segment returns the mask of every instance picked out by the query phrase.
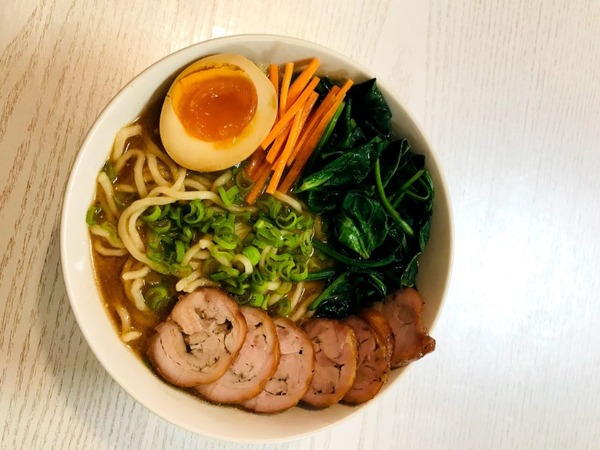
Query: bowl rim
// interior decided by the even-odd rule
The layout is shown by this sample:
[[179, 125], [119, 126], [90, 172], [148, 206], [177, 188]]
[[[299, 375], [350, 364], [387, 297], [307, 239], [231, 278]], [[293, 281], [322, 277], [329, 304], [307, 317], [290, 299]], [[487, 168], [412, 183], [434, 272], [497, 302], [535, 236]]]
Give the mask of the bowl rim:
[[[159, 59], [140, 72], [120, 89], [95, 119], [78, 150], [76, 158], [70, 169], [69, 179], [64, 194], [61, 216], [60, 239], [61, 267], [69, 301], [79, 327], [93, 353], [114, 381], [139, 403], [151, 412], [170, 423], [187, 430], [207, 437], [241, 443], [272, 443], [290, 441], [314, 434], [350, 418], [365, 408], [374, 405], [374, 400], [354, 408], [342, 418], [305, 431], [288, 436], [260, 438], [240, 438], [236, 436], [228, 436], [213, 430], [202, 430], [194, 429], [157, 410], [152, 403], [132, 392], [100, 348], [101, 344], [94, 337], [91, 329], [86, 326], [81, 302], [76, 301], [78, 295], [75, 283], [69, 271], [71, 264], [69, 246], [69, 218], [71, 207], [70, 199], [76, 187], [77, 174], [85, 162], [85, 149], [94, 141], [95, 135], [106, 118], [135, 84], [141, 82], [159, 68], [170, 64], [174, 68], [174, 62], [186, 55], [194, 55], [196, 59], [202, 56], [204, 48], [253, 41], [272, 42], [303, 47], [307, 50], [315, 49], [333, 59], [342, 61], [368, 77], [374, 77], [373, 73], [350, 58], [332, 49], [310, 41], [294, 37], [274, 34], [253, 33], [227, 36], [205, 40], [188, 46], [171, 53]], [[447, 231], [448, 265], [436, 312], [429, 325], [430, 330], [435, 327], [445, 303], [452, 273], [454, 254], [454, 225], [449, 191], [447, 182], [437, 156], [424, 132], [422, 125], [383, 82], [378, 79], [377, 84], [388, 100], [394, 101], [411, 122], [428, 150], [428, 167], [434, 165], [439, 184], [436, 188], [436, 197], [439, 189], [443, 195]], [[392, 385], [401, 376], [396, 376], [388, 385]], [[132, 352], [124, 344], [125, 350]], [[104, 154], [108, 155], [109, 149]]]

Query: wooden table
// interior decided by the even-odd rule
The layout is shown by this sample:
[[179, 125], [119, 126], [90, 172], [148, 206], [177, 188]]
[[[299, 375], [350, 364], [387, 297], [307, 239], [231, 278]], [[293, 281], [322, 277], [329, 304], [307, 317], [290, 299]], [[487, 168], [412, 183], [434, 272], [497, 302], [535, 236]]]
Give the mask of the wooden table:
[[[600, 444], [600, 238], [600, 5], [596, 0], [435, 1], [382, 0], [356, 1], [178, 1], [6, 0], [0, 3], [0, 441], [1, 449], [59, 448], [360, 449], [598, 448]], [[309, 39], [332, 48], [373, 69], [400, 97], [424, 127], [440, 157], [451, 189], [456, 230], [453, 278], [443, 313], [433, 333], [439, 343], [436, 352], [408, 370], [394, 389], [347, 422], [313, 436], [283, 445], [241, 446], [199, 437], [164, 422], [135, 402], [104, 372], [81, 335], [67, 300], [59, 259], [59, 222], [62, 198], [69, 172], [83, 137], [103, 107], [127, 81], [159, 58], [188, 45], [217, 36], [253, 32], [283, 34]]]

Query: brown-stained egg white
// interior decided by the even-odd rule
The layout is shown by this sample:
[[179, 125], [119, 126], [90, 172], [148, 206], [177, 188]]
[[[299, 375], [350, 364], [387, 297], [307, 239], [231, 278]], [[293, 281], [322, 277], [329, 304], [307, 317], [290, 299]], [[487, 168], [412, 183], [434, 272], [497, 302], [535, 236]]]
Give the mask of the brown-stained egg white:
[[272, 127], [277, 115], [277, 98], [273, 86], [265, 74], [252, 62], [241, 55], [229, 54], [217, 54], [196, 61], [181, 72], [170, 87], [163, 105], [160, 120], [160, 136], [166, 150], [177, 163], [190, 170], [209, 172], [229, 168], [242, 161], [255, 151]]

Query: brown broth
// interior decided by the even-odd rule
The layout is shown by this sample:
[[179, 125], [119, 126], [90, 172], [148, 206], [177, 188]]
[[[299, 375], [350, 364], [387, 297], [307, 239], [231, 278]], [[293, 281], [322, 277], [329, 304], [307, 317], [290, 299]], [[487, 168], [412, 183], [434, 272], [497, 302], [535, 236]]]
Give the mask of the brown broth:
[[[121, 326], [121, 322], [116, 310], [119, 305], [125, 306], [131, 317], [131, 323], [134, 328], [142, 333], [141, 337], [132, 341], [127, 344], [133, 351], [141, 357], [145, 354], [148, 341], [152, 334], [154, 329], [159, 323], [165, 319], [170, 311], [154, 312], [155, 311], [142, 312], [133, 306], [125, 293], [124, 287], [121, 278], [122, 269], [128, 256], [117, 257], [100, 255], [98, 252], [92, 249], [94, 271], [96, 276], [97, 285], [104, 305], [116, 330], [120, 334]], [[92, 243], [99, 238], [93, 235]]]

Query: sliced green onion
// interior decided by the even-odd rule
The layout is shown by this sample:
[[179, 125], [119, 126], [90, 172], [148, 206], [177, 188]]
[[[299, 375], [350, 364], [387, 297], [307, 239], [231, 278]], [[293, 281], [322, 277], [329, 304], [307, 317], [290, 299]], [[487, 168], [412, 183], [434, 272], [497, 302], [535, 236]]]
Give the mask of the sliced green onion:
[[265, 301], [265, 297], [263, 294], [255, 293], [252, 297], [249, 304], [255, 307], [262, 307], [263, 302]]
[[162, 260], [162, 255], [157, 256], [155, 252], [148, 252], [147, 257], [153, 262], [152, 269], [157, 272], [164, 275], [171, 275], [172, 271], [170, 267]]
[[149, 228], [158, 234], [163, 234], [169, 231], [171, 228], [172, 222], [167, 219], [161, 219], [156, 221], [148, 223]]
[[291, 256], [290, 254], [290, 259], [281, 263], [280, 264], [278, 268], [278, 272], [281, 278], [285, 280], [290, 280], [291, 278], [292, 272], [296, 265], [294, 261]]
[[210, 278], [216, 281], [220, 281], [231, 278], [235, 278], [240, 275], [240, 271], [232, 267], [225, 266], [221, 265], [218, 271], [209, 276]]
[[114, 198], [115, 202], [115, 203], [120, 209], [124, 209], [133, 203], [133, 201], [139, 198], [136, 193], [115, 192]]
[[272, 280], [274, 279], [281, 278], [288, 279], [285, 274], [288, 270], [288, 276], [294, 264], [293, 256], [287, 253], [282, 254], [278, 254], [272, 251], [268, 253], [265, 259], [265, 264], [263, 270]]
[[86, 213], [86, 223], [90, 226], [92, 226], [96, 224], [99, 217], [103, 210], [100, 204], [90, 206], [88, 209]]
[[170, 270], [171, 274], [179, 278], [183, 278], [190, 275], [192, 272], [192, 268], [189, 266], [183, 266], [177, 263], [173, 263], [172, 265], [171, 263]]
[[166, 204], [162, 209], [159, 219], [164, 219], [168, 217], [170, 213], [171, 209], [171, 204]]
[[279, 215], [274, 218], [278, 226], [286, 230], [290, 230], [294, 228], [302, 222], [302, 217], [295, 212], [291, 211], [285, 216]]
[[240, 192], [245, 193], [249, 191], [252, 187], [254, 183], [251, 179], [247, 177], [245, 170], [236, 170], [234, 175], [234, 179], [237, 187], [240, 189]]
[[265, 280], [263, 276], [256, 270], [251, 276], [251, 285], [252, 291], [256, 294], [265, 294], [268, 290], [269, 280]]
[[164, 243], [168, 245], [172, 245], [174, 241], [173, 242], [173, 238], [169, 235], [165, 234], [163, 234], [159, 235], [160, 238], [162, 243]]
[[237, 239], [240, 239], [236, 235], [232, 234], [228, 235], [219, 235], [215, 234], [212, 239], [221, 247], [227, 250], [234, 250], [237, 245]]
[[113, 183], [115, 182], [117, 178], [117, 174], [115, 168], [115, 166], [108, 160], [107, 160], [104, 165], [102, 170], [105, 172], [111, 182]]
[[279, 229], [269, 222], [263, 219], [259, 219], [254, 226], [254, 228], [256, 235], [255, 241], [271, 245], [278, 248], [282, 245], [283, 241], [282, 235]]
[[269, 301], [269, 297], [265, 296], [265, 297], [263, 301], [261, 306], [260, 306], [263, 310], [267, 310]]
[[310, 256], [312, 254], [313, 250], [313, 242], [312, 238], [313, 238], [312, 230], [306, 230], [302, 235], [300, 247], [302, 254], [306, 256]]
[[217, 244], [218, 245], [213, 245], [210, 247], [210, 251], [211, 255], [215, 258], [223, 258], [229, 261], [233, 258], [234, 254], [232, 252], [228, 251], [224, 251], [222, 247], [221, 247]]
[[290, 301], [286, 298], [284, 298], [277, 302], [278, 310], [277, 309], [279, 317], [280, 316], [287, 317], [291, 312], [291, 305]]
[[118, 246], [122, 244], [122, 242], [119, 236], [118, 235], [116, 227], [112, 223], [108, 222], [104, 222], [99, 227], [108, 233], [108, 241], [114, 246]]
[[273, 197], [267, 197], [266, 200], [262, 200], [261, 202], [267, 207], [269, 217], [274, 218], [278, 216], [280, 211], [284, 204]]
[[161, 248], [161, 242], [160, 235], [157, 234], [153, 232], [149, 231], [147, 234], [147, 240], [148, 248], [152, 250], [157, 251]]
[[240, 192], [240, 188], [237, 186], [233, 186], [229, 188], [226, 193], [227, 197], [231, 200], [232, 203], [236, 203], [236, 198]]
[[189, 226], [184, 226], [182, 229], [180, 234], [178, 235], [179, 239], [188, 244], [193, 240], [194, 234], [192, 230]]
[[236, 285], [238, 286], [230, 286], [226, 287], [227, 292], [228, 292], [237, 296], [243, 296], [247, 291], [247, 285], [241, 284]]
[[160, 218], [161, 214], [161, 210], [160, 206], [156, 205], [155, 205], [151, 208], [153, 209], [148, 209], [145, 213], [140, 216], [141, 219], [146, 222], [154, 222]]
[[253, 266], [256, 266], [260, 260], [261, 254], [259, 250], [255, 247], [251, 245], [246, 247], [242, 250], [242, 254], [247, 257], [250, 262]]
[[182, 209], [179, 205], [178, 207], [172, 207], [169, 213], [169, 217], [173, 220], [174, 220], [178, 227], [181, 228], [182, 226]]
[[268, 247], [272, 247], [272, 246], [265, 242], [257, 238], [256, 235], [252, 235], [252, 239], [250, 240], [250, 244], [255, 247], [257, 248], [261, 251]]
[[303, 229], [307, 230], [312, 229], [312, 228], [314, 224], [314, 218], [311, 214], [307, 213], [303, 213], [302, 216], [301, 229]]
[[296, 282], [303, 281], [307, 279], [309, 274], [307, 264], [302, 262], [298, 262], [293, 269], [290, 274], [290, 278], [291, 280]]
[[302, 240], [302, 236], [294, 233], [289, 233], [285, 234], [282, 234], [283, 238], [283, 246], [287, 248], [289, 250], [293, 250], [295, 249], [301, 244]]
[[284, 295], [291, 291], [292, 287], [292, 283], [288, 282], [283, 282], [285, 283], [281, 283], [279, 287], [276, 290], [275, 288], [275, 293], [279, 295]]
[[171, 299], [168, 294], [168, 290], [165, 286], [161, 285], [151, 286], [144, 294], [144, 299], [148, 307], [153, 310], [159, 310], [166, 306], [170, 301]]
[[190, 211], [183, 216], [183, 221], [190, 225], [196, 225], [200, 223], [204, 219], [205, 213], [205, 208], [201, 200], [193, 200], [189, 203]]
[[182, 241], [176, 239], [175, 244], [175, 259], [179, 264], [183, 261], [186, 250], [186, 246], [185, 245]]
[[233, 202], [228, 195], [224, 187], [223, 186], [219, 186], [218, 188], [218, 192], [221, 199], [222, 200], [226, 207], [231, 207], [233, 204]]

